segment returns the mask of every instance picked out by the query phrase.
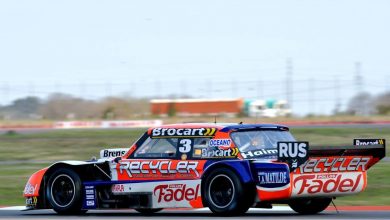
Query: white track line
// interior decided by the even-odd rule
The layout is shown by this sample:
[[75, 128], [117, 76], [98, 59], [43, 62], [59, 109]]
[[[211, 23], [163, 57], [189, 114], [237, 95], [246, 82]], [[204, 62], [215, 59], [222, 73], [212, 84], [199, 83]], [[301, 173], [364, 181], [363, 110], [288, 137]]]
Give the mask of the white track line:
[[0, 210], [11, 210], [15, 211], [16, 209], [16, 211], [19, 210], [23, 210], [27, 208], [24, 206], [12, 206], [10, 207], [1, 207]]
[[[273, 206], [273, 208], [272, 209], [262, 208], [250, 208], [249, 211], [259, 211], [272, 212], [276, 211], [274, 212], [281, 211], [294, 211], [288, 206]], [[209, 209], [207, 208], [198, 208], [200, 209], [189, 210], [192, 211], [197, 211], [201, 212], [205, 211], [209, 211]]]

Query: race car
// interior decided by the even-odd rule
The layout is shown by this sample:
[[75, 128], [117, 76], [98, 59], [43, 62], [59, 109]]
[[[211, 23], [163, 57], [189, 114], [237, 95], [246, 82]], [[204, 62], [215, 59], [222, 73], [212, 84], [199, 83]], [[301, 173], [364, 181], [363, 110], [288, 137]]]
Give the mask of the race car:
[[150, 128], [128, 149], [105, 149], [100, 152], [101, 158], [88, 161], [61, 161], [34, 173], [29, 179], [25, 187], [26, 209], [53, 209], [60, 214], [81, 214], [94, 209], [134, 209], [144, 214], [154, 213], [166, 208], [197, 208], [208, 207], [214, 214], [227, 216], [244, 214], [250, 207], [271, 208], [273, 204], [288, 204], [292, 209], [301, 214], [314, 214], [325, 210], [335, 197], [356, 194], [363, 191], [367, 185], [367, 170], [385, 156], [385, 139], [355, 139], [353, 145], [340, 147], [309, 147], [308, 142], [297, 142], [286, 126], [271, 124], [239, 124], [176, 124]]

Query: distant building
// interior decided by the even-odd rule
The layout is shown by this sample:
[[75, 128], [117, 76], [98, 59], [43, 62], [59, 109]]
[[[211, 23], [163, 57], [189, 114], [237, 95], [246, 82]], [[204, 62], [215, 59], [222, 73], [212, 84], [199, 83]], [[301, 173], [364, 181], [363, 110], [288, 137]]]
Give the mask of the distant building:
[[291, 115], [292, 112], [287, 103], [287, 101], [283, 100], [278, 101], [270, 99], [271, 100], [246, 100], [244, 110], [245, 108], [245, 113], [250, 117], [282, 117]]
[[251, 117], [272, 117], [287, 116], [291, 114], [291, 109], [289, 109], [287, 102], [283, 100], [275, 101], [277, 100], [245, 100], [240, 98], [238, 99], [155, 99], [150, 101], [151, 105], [151, 114], [164, 117], [169, 116], [181, 116], [185, 117], [192, 116], [209, 116], [222, 115], [232, 117], [242, 114]]
[[155, 99], [151, 101], [151, 113], [155, 115], [164, 116], [174, 115], [179, 116], [188, 116], [217, 115], [223, 115], [233, 117], [241, 113], [243, 105], [243, 99]]

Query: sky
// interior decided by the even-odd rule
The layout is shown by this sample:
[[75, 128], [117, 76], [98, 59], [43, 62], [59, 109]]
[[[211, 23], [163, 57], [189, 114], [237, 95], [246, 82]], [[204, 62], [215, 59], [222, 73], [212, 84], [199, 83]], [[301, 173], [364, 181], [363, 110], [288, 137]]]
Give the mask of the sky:
[[[287, 72], [291, 74], [292, 107], [295, 114], [302, 115], [309, 113], [328, 114], [333, 110], [336, 103], [340, 103], [342, 108], [346, 108], [349, 99], [359, 91], [367, 91], [375, 95], [390, 90], [390, 44], [389, 13], [390, 1], [336, 0], [320, 0], [228, 1], [88, 1], [0, 1], [0, 104], [8, 104], [17, 98], [33, 95], [43, 98], [54, 92], [68, 93], [90, 99], [98, 99], [108, 95], [129, 95], [139, 97], [166, 97], [171, 95], [207, 98], [222, 98], [241, 97], [251, 99], [286, 99]], [[356, 86], [356, 71], [361, 73], [363, 84]], [[355, 67], [358, 61], [361, 68]]]

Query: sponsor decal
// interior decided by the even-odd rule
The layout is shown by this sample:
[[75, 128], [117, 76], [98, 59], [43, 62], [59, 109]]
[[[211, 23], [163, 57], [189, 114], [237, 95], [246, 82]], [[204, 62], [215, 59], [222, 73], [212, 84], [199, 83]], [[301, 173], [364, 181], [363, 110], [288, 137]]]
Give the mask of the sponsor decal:
[[123, 156], [127, 151], [127, 149], [105, 149], [100, 152], [100, 157], [103, 158], [122, 157], [120, 156]]
[[294, 195], [327, 194], [331, 194], [350, 193], [359, 192], [363, 190], [364, 181], [362, 172], [357, 172], [353, 173], [345, 173], [323, 174], [313, 174], [295, 175], [293, 185], [294, 186], [293, 193]]
[[194, 176], [199, 177], [199, 173], [196, 169], [199, 163], [198, 161], [180, 161], [158, 160], [154, 160], [132, 161], [123, 161], [123, 160], [119, 162], [119, 171], [121, 175], [125, 173], [130, 177], [170, 177], [178, 175], [181, 176]]
[[124, 185], [122, 184], [116, 184], [112, 186], [112, 192], [118, 193], [119, 192], [124, 192]]
[[157, 197], [157, 202], [159, 203], [172, 202], [172, 201], [179, 202], [184, 200], [188, 201], [195, 200], [199, 192], [200, 184], [197, 184], [195, 188], [188, 187], [187, 184], [166, 184], [164, 185], [159, 185], [154, 188], [153, 195]]
[[26, 198], [26, 206], [36, 206], [37, 202], [37, 197], [30, 197]]
[[323, 158], [312, 158], [308, 159], [305, 163], [296, 170], [299, 173], [313, 173], [334, 172], [358, 171], [365, 171], [368, 164], [372, 157], [325, 157]]
[[273, 156], [277, 155], [277, 150], [275, 149], [262, 149], [258, 150], [255, 150], [251, 151], [241, 152], [241, 156], [245, 159], [249, 158], [265, 156]]
[[88, 194], [94, 194], [94, 190], [93, 189], [91, 190], [87, 190], [85, 191], [87, 195]]
[[252, 162], [251, 166], [253, 174], [258, 176], [253, 176], [257, 179], [256, 184], [258, 189], [263, 190], [269, 192], [274, 192], [278, 191], [283, 190], [290, 187], [290, 174], [289, 169], [287, 164], [283, 163], [270, 163], [265, 161], [263, 162]]
[[87, 209], [96, 208], [95, 193], [95, 187], [90, 185], [87, 185], [84, 187], [85, 191], [85, 198], [83, 204], [83, 208]]
[[278, 161], [285, 162], [289, 164], [290, 170], [294, 170], [302, 164], [306, 162], [308, 158], [308, 154], [309, 146], [308, 142], [278, 142], [277, 148], [278, 154]]
[[211, 149], [207, 148], [209, 149], [201, 149], [201, 157], [204, 158], [225, 158], [236, 157], [239, 151], [238, 148], [222, 149]]
[[354, 139], [353, 142], [354, 145], [359, 146], [376, 145], [385, 145], [385, 139]]
[[171, 137], [213, 137], [217, 130], [216, 128], [153, 128], [150, 135], [152, 138]]
[[263, 172], [258, 172], [258, 178], [260, 185], [277, 184], [285, 184], [289, 183], [289, 175], [287, 172], [283, 172], [277, 171], [279, 172], [275, 172], [261, 171]]
[[24, 194], [29, 195], [30, 195], [34, 194], [38, 185], [37, 184], [33, 185], [29, 183], [27, 183], [24, 190]]
[[212, 147], [226, 147], [230, 146], [231, 142], [231, 140], [229, 139], [211, 139], [209, 142], [209, 146]]

